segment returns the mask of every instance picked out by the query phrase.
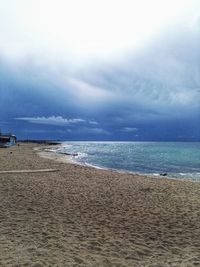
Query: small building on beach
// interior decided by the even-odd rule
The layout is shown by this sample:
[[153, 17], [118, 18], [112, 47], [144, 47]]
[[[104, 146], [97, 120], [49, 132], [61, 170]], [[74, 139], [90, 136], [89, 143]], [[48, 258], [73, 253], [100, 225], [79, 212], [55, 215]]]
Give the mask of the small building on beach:
[[10, 134], [1, 134], [0, 132], [0, 147], [9, 147], [16, 144], [16, 141], [17, 139], [15, 135], [8, 133]]

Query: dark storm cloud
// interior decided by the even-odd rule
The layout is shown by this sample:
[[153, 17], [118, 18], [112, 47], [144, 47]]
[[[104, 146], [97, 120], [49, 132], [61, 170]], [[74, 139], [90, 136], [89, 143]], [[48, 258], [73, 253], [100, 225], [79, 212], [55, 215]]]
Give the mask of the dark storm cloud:
[[0, 105], [1, 109], [0, 118], [1, 127], [7, 130], [16, 131], [21, 138], [29, 136], [33, 138], [42, 137], [67, 139], [98, 140], [199, 140], [200, 134], [199, 120], [200, 116], [200, 64], [199, 29], [197, 24], [194, 30], [169, 31], [161, 36], [153, 43], [136, 55], [132, 54], [116, 63], [100, 63], [88, 66], [84, 70], [82, 67], [72, 72], [69, 63], [62, 64], [56, 63], [53, 68], [46, 64], [38, 64], [38, 60], [28, 58], [24, 62], [16, 63], [11, 63], [5, 60], [0, 60]]

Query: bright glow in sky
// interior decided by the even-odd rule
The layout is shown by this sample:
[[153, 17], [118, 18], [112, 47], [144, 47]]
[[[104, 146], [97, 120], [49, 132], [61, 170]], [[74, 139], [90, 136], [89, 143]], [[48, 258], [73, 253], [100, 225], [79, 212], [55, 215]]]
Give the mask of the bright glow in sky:
[[1, 39], [0, 48], [8, 57], [20, 57], [32, 53], [32, 54], [43, 53], [51, 54], [52, 57], [67, 56], [75, 60], [82, 58], [99, 57], [111, 57], [128, 50], [132, 51], [144, 45], [165, 27], [171, 23], [179, 23], [186, 19], [191, 18], [191, 14], [195, 15], [197, 11], [196, 6], [199, 2], [195, 0], [128, 0], [41, 0], [0, 0], [0, 33]]

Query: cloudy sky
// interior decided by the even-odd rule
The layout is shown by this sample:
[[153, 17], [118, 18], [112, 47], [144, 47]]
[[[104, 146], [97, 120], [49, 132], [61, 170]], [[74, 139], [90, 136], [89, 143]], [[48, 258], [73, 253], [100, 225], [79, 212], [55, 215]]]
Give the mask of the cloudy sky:
[[200, 141], [200, 0], [63, 0], [0, 0], [0, 127], [4, 132], [10, 131], [16, 134], [19, 139], [29, 138], [42, 139], [83, 140], [122, 140], [191, 141]]

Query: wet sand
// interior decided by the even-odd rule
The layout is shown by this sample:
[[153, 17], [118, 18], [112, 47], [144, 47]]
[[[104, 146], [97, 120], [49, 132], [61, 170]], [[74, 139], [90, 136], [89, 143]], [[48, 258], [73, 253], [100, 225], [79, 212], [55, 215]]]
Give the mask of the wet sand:
[[34, 267], [47, 266], [91, 266], [95, 267], [104, 266], [158, 267], [173, 266], [181, 267], [200, 266], [200, 183], [179, 181], [162, 178], [143, 177], [131, 174], [124, 174], [77, 165], [65, 162], [65, 158], [54, 160], [51, 153], [51, 159], [42, 157], [37, 154], [39, 150], [33, 150], [37, 145], [40, 149], [41, 145], [23, 143], [7, 149], [0, 149], [0, 171], [19, 170], [34, 170], [55, 169], [57, 172], [4, 173], [0, 174], [0, 267], [15, 266], [30, 266]]

